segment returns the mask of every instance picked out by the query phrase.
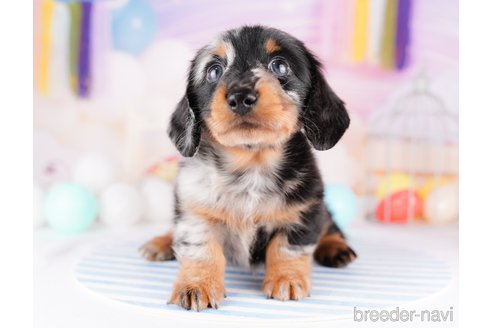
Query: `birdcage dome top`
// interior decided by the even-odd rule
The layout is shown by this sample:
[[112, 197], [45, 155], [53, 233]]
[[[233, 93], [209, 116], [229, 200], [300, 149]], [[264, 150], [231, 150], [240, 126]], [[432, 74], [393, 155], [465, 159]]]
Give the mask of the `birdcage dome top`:
[[446, 108], [444, 101], [436, 94], [429, 89], [426, 76], [419, 76], [415, 81], [412, 90], [402, 96], [390, 107], [377, 112], [371, 118], [369, 124], [369, 135], [373, 137], [379, 137], [401, 139], [405, 139], [411, 141], [421, 141], [433, 143], [457, 143], [458, 129], [458, 123], [457, 116]]

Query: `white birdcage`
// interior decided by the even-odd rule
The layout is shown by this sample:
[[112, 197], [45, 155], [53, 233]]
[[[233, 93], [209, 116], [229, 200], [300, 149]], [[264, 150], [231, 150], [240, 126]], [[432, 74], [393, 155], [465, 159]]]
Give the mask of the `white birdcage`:
[[[384, 223], [407, 223], [421, 218], [433, 222], [453, 221], [457, 216], [458, 132], [458, 116], [447, 110], [443, 101], [429, 90], [426, 78], [422, 75], [415, 80], [413, 90], [399, 98], [391, 109], [378, 112], [370, 119], [367, 160], [366, 198], [367, 202], [366, 218]], [[442, 191], [438, 190], [444, 186], [448, 189]]]

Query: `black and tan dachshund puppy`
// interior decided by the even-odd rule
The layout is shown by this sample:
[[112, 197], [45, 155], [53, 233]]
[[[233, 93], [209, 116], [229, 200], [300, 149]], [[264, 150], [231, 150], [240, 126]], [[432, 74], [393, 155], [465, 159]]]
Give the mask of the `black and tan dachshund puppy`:
[[199, 50], [191, 65], [186, 92], [172, 116], [168, 132], [171, 139], [184, 157], [181, 162], [175, 190], [175, 210], [173, 230], [150, 241], [141, 247], [140, 252], [147, 260], [164, 260], [177, 258], [180, 264], [180, 271], [169, 302], [188, 309], [199, 310], [209, 307], [217, 308], [225, 296], [224, 275], [226, 263], [248, 267], [264, 262], [266, 271], [262, 289], [266, 297], [281, 300], [298, 300], [310, 295], [310, 275], [313, 256], [321, 265], [336, 267], [345, 266], [357, 257], [333, 220], [323, 201], [323, 183], [311, 147], [317, 150], [327, 150], [336, 144], [349, 126], [350, 119], [343, 103], [328, 85], [323, 76], [320, 63], [301, 41], [284, 32], [271, 28], [253, 26], [231, 30], [224, 33], [215, 41]]

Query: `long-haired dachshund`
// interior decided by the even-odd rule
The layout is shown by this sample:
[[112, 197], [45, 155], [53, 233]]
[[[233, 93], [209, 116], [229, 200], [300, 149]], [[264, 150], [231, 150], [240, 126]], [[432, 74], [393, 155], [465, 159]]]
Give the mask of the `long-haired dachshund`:
[[180, 270], [169, 303], [198, 311], [210, 307], [217, 308], [225, 296], [224, 275], [226, 263], [248, 267], [264, 262], [266, 271], [262, 289], [266, 297], [281, 300], [298, 300], [310, 295], [310, 274], [313, 256], [322, 265], [341, 268], [356, 258], [356, 254], [348, 245], [342, 233], [333, 221], [323, 201], [323, 182], [310, 146], [318, 150], [327, 150], [335, 145], [348, 127], [350, 120], [344, 104], [328, 85], [323, 76], [320, 63], [302, 42], [284, 32], [271, 28], [254, 26], [231, 30], [224, 33], [215, 41], [199, 50], [191, 65], [186, 93], [172, 115], [168, 134], [184, 158], [181, 162], [175, 190], [174, 229], [163, 236], [156, 237], [141, 247], [140, 252], [147, 260], [167, 260], [176, 257], [180, 264]]

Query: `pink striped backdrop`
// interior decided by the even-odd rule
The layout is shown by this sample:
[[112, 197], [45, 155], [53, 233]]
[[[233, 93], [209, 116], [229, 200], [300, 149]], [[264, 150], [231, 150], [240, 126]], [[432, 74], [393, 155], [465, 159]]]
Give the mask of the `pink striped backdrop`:
[[[95, 17], [105, 17], [93, 26], [105, 26], [105, 30], [93, 34], [93, 97], [82, 101], [72, 94], [66, 95], [51, 94], [47, 97], [35, 94], [34, 122], [36, 150], [35, 168], [42, 172], [49, 163], [65, 162], [69, 168], [78, 156], [91, 151], [97, 151], [113, 154], [120, 162], [125, 148], [125, 137], [129, 123], [125, 115], [128, 104], [133, 104], [144, 115], [169, 115], [184, 91], [184, 78], [188, 61], [196, 50], [223, 30], [243, 25], [262, 24], [285, 30], [302, 40], [317, 54], [325, 65], [327, 80], [346, 103], [352, 118], [352, 123], [342, 142], [331, 151], [318, 153], [326, 182], [339, 182], [356, 187], [362, 181], [367, 122], [373, 112], [390, 107], [398, 95], [411, 86], [415, 77], [422, 71], [426, 72], [435, 90], [452, 111], [457, 109], [458, 71], [458, 0], [411, 0], [410, 41], [407, 66], [402, 70], [389, 70], [367, 61], [353, 63], [350, 49], [353, 45], [355, 7], [359, 0], [250, 0], [246, 1], [212, 0], [142, 0], [152, 7], [158, 22], [155, 39], [142, 54], [136, 55], [117, 51], [111, 47], [111, 13], [125, 0], [103, 0], [98, 3], [109, 4], [103, 8], [96, 8]], [[145, 139], [142, 163], [150, 165], [163, 156], [175, 154], [176, 150], [166, 137], [164, 125]], [[34, 25], [39, 27], [39, 4], [46, 0], [34, 0]], [[383, 8], [387, 0], [368, 0], [375, 8]], [[378, 9], [373, 23], [384, 20], [384, 11]], [[35, 64], [41, 46], [35, 32]], [[61, 62], [54, 60], [51, 64], [53, 69]], [[56, 83], [67, 84], [67, 80]], [[64, 5], [57, 1], [58, 6]]]
[[410, 60], [408, 68], [400, 72], [383, 70], [362, 64], [358, 65], [351, 64], [344, 53], [351, 40], [351, 8], [356, 0], [289, 0], [285, 1], [265, 0], [235, 1], [218, 0], [212, 1], [195, 0], [181, 1], [170, 1], [159, 0], [150, 2], [158, 15], [160, 23], [158, 38], [178, 38], [190, 44], [196, 50], [222, 30], [246, 24], [263, 24], [286, 30], [302, 40], [322, 59], [325, 64], [328, 77], [335, 89], [343, 96], [351, 111], [364, 118], [384, 102], [388, 95], [401, 86], [409, 83], [423, 69], [432, 77], [458, 68], [458, 0], [414, 0], [411, 17], [411, 28]]

